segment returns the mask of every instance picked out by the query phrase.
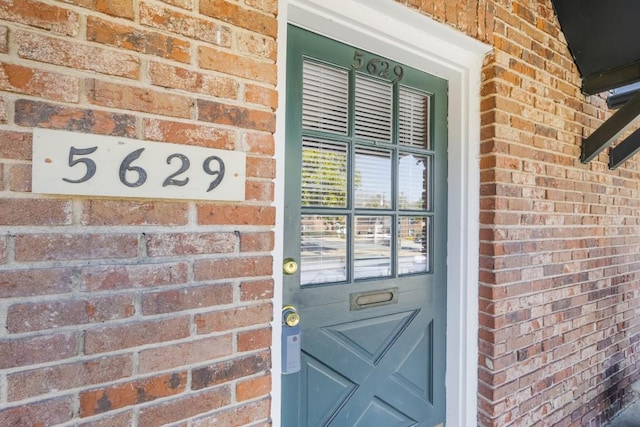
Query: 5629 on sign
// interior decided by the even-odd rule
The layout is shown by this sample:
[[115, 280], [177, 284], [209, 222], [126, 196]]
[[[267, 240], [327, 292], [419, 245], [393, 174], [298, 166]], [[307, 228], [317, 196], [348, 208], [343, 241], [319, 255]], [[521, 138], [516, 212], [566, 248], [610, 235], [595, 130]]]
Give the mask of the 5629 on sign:
[[174, 199], [219, 200], [244, 200], [246, 175], [246, 153], [169, 143], [151, 142], [124, 138], [41, 129], [34, 129], [33, 144], [33, 172], [32, 191], [38, 193]]

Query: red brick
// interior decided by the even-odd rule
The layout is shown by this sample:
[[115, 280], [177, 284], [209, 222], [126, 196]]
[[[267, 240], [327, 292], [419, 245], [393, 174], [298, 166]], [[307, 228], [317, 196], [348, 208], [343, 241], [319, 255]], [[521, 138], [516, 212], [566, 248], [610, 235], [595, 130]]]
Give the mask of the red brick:
[[135, 16], [134, 11], [134, 0], [63, 0], [66, 2], [98, 12], [114, 16], [133, 20]]
[[229, 225], [233, 224], [240, 225], [271, 225], [275, 224], [275, 211], [273, 207], [267, 206], [233, 205], [198, 205], [198, 223], [201, 225]]
[[14, 0], [0, 3], [0, 19], [19, 23], [48, 30], [65, 35], [74, 36], [78, 33], [79, 27], [79, 14], [56, 6], [48, 5], [40, 1], [32, 0]]
[[77, 342], [75, 333], [70, 333], [66, 334], [61, 334], [15, 339], [0, 341], [0, 369], [31, 365], [40, 363], [63, 360], [73, 357], [77, 354]]
[[0, 90], [22, 94], [37, 96], [56, 101], [61, 101], [75, 103], [79, 102], [79, 79], [75, 77], [67, 76], [57, 73], [49, 72], [14, 64], [0, 63]]
[[32, 268], [28, 270], [6, 270], [0, 271], [0, 298], [7, 298], [29, 296], [57, 294], [72, 292], [72, 270], [64, 268], [38, 269]]
[[246, 102], [265, 106], [270, 108], [274, 112], [278, 105], [278, 96], [277, 91], [272, 88], [265, 87], [251, 84], [247, 84], [245, 88], [245, 98]]
[[16, 235], [15, 240], [15, 259], [20, 262], [62, 260], [78, 260], [132, 258], [137, 256], [138, 250], [138, 236], [117, 234], [36, 234], [34, 235]]
[[[69, 68], [93, 71], [104, 74], [136, 79], [139, 74], [139, 60], [134, 56], [94, 46], [84, 45], [65, 40], [44, 36], [34, 33], [19, 31], [16, 34], [16, 41], [18, 45], [18, 55], [23, 58], [51, 64], [61, 65]], [[50, 98], [43, 93], [43, 97]]]
[[247, 180], [245, 187], [245, 201], [255, 201], [270, 202], [274, 200], [274, 186], [273, 182], [257, 181], [251, 180]]
[[220, 98], [236, 99], [238, 95], [239, 85], [234, 79], [221, 76], [197, 72], [167, 64], [152, 62], [149, 67], [149, 74], [152, 84], [163, 87], [177, 89], [195, 93], [199, 93]]
[[187, 221], [187, 203], [160, 202], [156, 201], [149, 202], [117, 200], [91, 200], [84, 203], [82, 224], [87, 225], [186, 225]]
[[248, 331], [238, 332], [238, 351], [241, 352], [268, 349], [272, 343], [272, 333], [271, 328], [265, 328], [261, 329]]
[[96, 291], [120, 289], [141, 288], [183, 284], [187, 282], [188, 278], [188, 266], [184, 263], [170, 263], [168, 264], [126, 265], [112, 265], [89, 267], [82, 268], [80, 277], [81, 285], [81, 290], [88, 291]]
[[139, 421], [140, 425], [145, 426], [157, 426], [182, 420], [222, 407], [229, 405], [231, 402], [231, 393], [228, 387], [219, 387], [198, 393], [193, 393], [186, 396], [141, 409]]
[[189, 42], [162, 34], [154, 31], [148, 31], [133, 27], [119, 24], [101, 19], [97, 17], [89, 16], [87, 19], [87, 40], [160, 57], [185, 63], [189, 63], [191, 59], [191, 46]]
[[265, 399], [255, 402], [251, 402], [241, 406], [237, 406], [230, 409], [223, 410], [196, 420], [192, 422], [193, 427], [225, 426], [238, 425], [251, 425], [255, 427], [270, 427], [271, 423], [267, 421], [263, 424], [256, 425], [255, 422], [261, 420], [268, 420], [270, 412], [270, 406], [271, 404], [269, 399]]
[[86, 81], [87, 98], [92, 104], [121, 109], [137, 111], [183, 118], [190, 118], [193, 105], [193, 101], [187, 97], [166, 93], [154, 91], [141, 87], [127, 86], [116, 83], [114, 83], [92, 79]]
[[209, 366], [192, 370], [192, 389], [196, 390], [222, 384], [240, 378], [256, 374], [270, 369], [271, 362], [269, 352], [261, 352], [263, 353], [249, 355], [226, 361], [213, 364]]
[[72, 401], [71, 397], [63, 397], [46, 401], [20, 405], [16, 407], [4, 407], [0, 408], [0, 418], [3, 426], [51, 426], [65, 423], [73, 417]]
[[215, 280], [233, 278], [240, 276], [248, 277], [257, 276], [267, 276], [272, 274], [272, 258], [269, 256], [256, 257], [234, 258], [210, 259], [197, 260], [194, 264], [194, 275], [196, 281]]
[[271, 132], [275, 132], [275, 116], [273, 113], [231, 105], [224, 104], [216, 102], [198, 99], [197, 103], [198, 113], [198, 120], [220, 124]]
[[95, 390], [85, 391], [80, 393], [80, 417], [86, 417], [130, 406], [152, 401], [160, 398], [175, 395], [186, 391], [187, 376], [187, 372], [179, 372], [122, 383], [112, 386]]
[[120, 412], [120, 413], [85, 422], [79, 424], [79, 427], [126, 427], [134, 425], [132, 412]]
[[239, 402], [257, 398], [263, 396], [268, 396], [271, 390], [271, 376], [269, 375], [255, 378], [238, 382], [236, 389], [236, 397]]
[[276, 168], [274, 159], [270, 158], [256, 157], [252, 156], [248, 156], [246, 163], [246, 170], [247, 176], [251, 177], [262, 178], [275, 178]]
[[244, 134], [242, 150], [251, 154], [258, 154], [270, 156], [273, 156], [275, 152], [275, 144], [273, 136], [272, 134], [254, 133], [247, 132]]
[[264, 34], [275, 38], [277, 34], [277, 21], [274, 16], [270, 16], [250, 9], [245, 8], [237, 4], [228, 2], [223, 0], [200, 0], [200, 13], [214, 18], [255, 32], [260, 34]]
[[11, 402], [41, 395], [79, 387], [85, 387], [118, 380], [133, 375], [133, 363], [130, 355], [124, 356], [107, 357], [96, 359], [14, 373], [7, 376], [8, 390], [8, 397]]
[[170, 142], [200, 146], [211, 148], [233, 150], [235, 149], [235, 133], [231, 131], [210, 126], [203, 126], [198, 124], [164, 121], [153, 119], [145, 119], [144, 124], [144, 138], [148, 140]]
[[269, 299], [273, 298], [274, 292], [274, 285], [273, 280], [259, 280], [255, 281], [248, 281], [242, 282], [240, 286], [241, 290], [241, 301], [252, 301]]
[[140, 6], [140, 24], [174, 34], [180, 34], [189, 38], [204, 41], [216, 45], [229, 48], [231, 47], [232, 35], [231, 29], [212, 20], [204, 19], [190, 15], [181, 13], [167, 8], [156, 6], [143, 2]]
[[[32, 178], [31, 169], [31, 165], [17, 164], [12, 164], [9, 169], [9, 190], [13, 192], [31, 192], [31, 182]], [[2, 169], [0, 167], [0, 174], [2, 173]], [[0, 189], [2, 185], [0, 180]]]
[[183, 342], [161, 347], [158, 346], [140, 351], [139, 362], [139, 368], [141, 373], [148, 373], [173, 368], [201, 363], [209, 362], [219, 358], [228, 356], [233, 353], [233, 338], [231, 334], [216, 336], [209, 337], [195, 341]]
[[214, 306], [233, 303], [233, 288], [231, 284], [218, 284], [211, 285], [171, 290], [145, 294], [142, 300], [142, 311], [144, 315], [148, 315], [161, 314]]
[[277, 59], [277, 44], [275, 39], [252, 33], [239, 33], [237, 37], [239, 51], [245, 53], [249, 56], [254, 56], [267, 59], [274, 61]]
[[135, 314], [135, 309], [133, 297], [129, 295], [116, 295], [118, 296], [97, 297], [89, 300], [83, 299], [75, 299], [36, 303], [23, 303], [10, 306], [8, 310], [7, 329], [10, 333], [17, 333], [92, 323], [97, 323], [130, 317]]
[[190, 334], [188, 317], [173, 318], [131, 323], [121, 325], [111, 326], [86, 330], [84, 334], [86, 354], [93, 354], [135, 347], [147, 344], [163, 342], [185, 338]]
[[277, 81], [277, 69], [274, 63], [256, 58], [249, 58], [211, 48], [206, 46], [201, 46], [198, 51], [199, 63], [200, 67], [256, 81], [275, 85]]
[[269, 252], [273, 250], [274, 246], [275, 237], [272, 232], [244, 232], [240, 234], [240, 252]]
[[115, 136], [134, 137], [136, 128], [135, 117], [131, 115], [94, 110], [75, 108], [42, 102], [37, 102], [29, 100], [17, 100], [15, 106], [15, 123], [22, 126], [47, 128], [98, 134], [103, 134]]
[[278, 10], [278, 0], [245, 0], [245, 4], [256, 9], [276, 15]]
[[198, 314], [194, 318], [197, 328], [198, 334], [206, 334], [215, 332], [219, 332], [256, 325], [269, 323], [272, 319], [273, 315], [273, 308], [271, 304], [267, 303], [266, 304], [244, 307], [240, 307], [213, 312]]
[[[5, 264], [7, 261], [7, 244], [6, 239], [2, 238], [0, 238], [0, 264]], [[0, 166], [0, 174], [2, 173], [2, 169]]]
[[235, 252], [238, 244], [238, 238], [235, 233], [227, 232], [217, 232], [215, 233], [191, 233], [151, 234], [147, 235], [147, 254], [150, 256], [165, 256], [188, 255], [222, 253], [230, 253]]

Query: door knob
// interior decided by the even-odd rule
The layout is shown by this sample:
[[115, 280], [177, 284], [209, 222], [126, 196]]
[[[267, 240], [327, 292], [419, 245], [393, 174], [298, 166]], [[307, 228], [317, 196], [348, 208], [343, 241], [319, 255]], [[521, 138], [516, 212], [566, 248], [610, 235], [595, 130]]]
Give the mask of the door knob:
[[298, 265], [296, 261], [292, 258], [285, 258], [283, 262], [283, 270], [284, 274], [288, 275], [292, 275], [296, 273], [298, 269]]
[[300, 317], [295, 307], [291, 306], [285, 306], [282, 311], [283, 313], [283, 322], [286, 326], [293, 327], [297, 326], [300, 321]]

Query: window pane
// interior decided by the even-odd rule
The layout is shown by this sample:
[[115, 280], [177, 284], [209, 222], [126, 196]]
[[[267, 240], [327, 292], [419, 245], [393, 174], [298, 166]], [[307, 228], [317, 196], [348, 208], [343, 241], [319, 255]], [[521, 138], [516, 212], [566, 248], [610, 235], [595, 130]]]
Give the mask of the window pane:
[[391, 216], [356, 216], [354, 229], [355, 233], [354, 240], [354, 258], [355, 264], [354, 277], [355, 279], [391, 276]]
[[304, 128], [337, 133], [343, 135], [347, 133], [348, 101], [348, 72], [342, 69], [321, 64], [310, 61], [304, 61], [303, 68], [302, 122]]
[[303, 140], [302, 167], [302, 187], [301, 192], [302, 206], [335, 207], [346, 207], [347, 201], [347, 148], [345, 144], [324, 141], [307, 138]]
[[355, 135], [360, 138], [364, 138], [379, 141], [390, 142], [392, 126], [393, 87], [390, 83], [381, 81], [358, 74], [356, 75], [355, 94]]
[[355, 208], [382, 208], [389, 209], [392, 205], [391, 195], [392, 181], [391, 154], [389, 151], [358, 147], [355, 154]]
[[301, 217], [301, 248], [300, 275], [301, 285], [346, 281], [346, 263], [347, 233], [345, 216], [327, 216], [310, 215]]
[[430, 230], [431, 218], [422, 216], [402, 216], [399, 221], [398, 252], [398, 266], [399, 274], [423, 273], [430, 271], [430, 249], [431, 245], [430, 238], [431, 231]]
[[429, 137], [429, 107], [430, 95], [414, 90], [405, 87], [401, 87], [399, 93], [399, 143], [426, 149], [431, 149]]
[[427, 156], [418, 156], [413, 154], [401, 153], [399, 157], [398, 172], [399, 170], [399, 208], [405, 210], [428, 210], [431, 208], [430, 203], [430, 191], [431, 157]]

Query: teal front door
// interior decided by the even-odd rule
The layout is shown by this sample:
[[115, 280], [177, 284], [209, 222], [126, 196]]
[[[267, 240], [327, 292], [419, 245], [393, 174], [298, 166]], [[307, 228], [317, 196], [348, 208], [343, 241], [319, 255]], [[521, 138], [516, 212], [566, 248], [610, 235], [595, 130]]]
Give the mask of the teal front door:
[[295, 307], [300, 317], [301, 358], [300, 371], [282, 374], [283, 427], [323, 426], [352, 427], [436, 426], [445, 422], [446, 216], [447, 82], [393, 60], [290, 26], [288, 40], [284, 258], [294, 260], [298, 268], [289, 263], [284, 274], [284, 303]]

